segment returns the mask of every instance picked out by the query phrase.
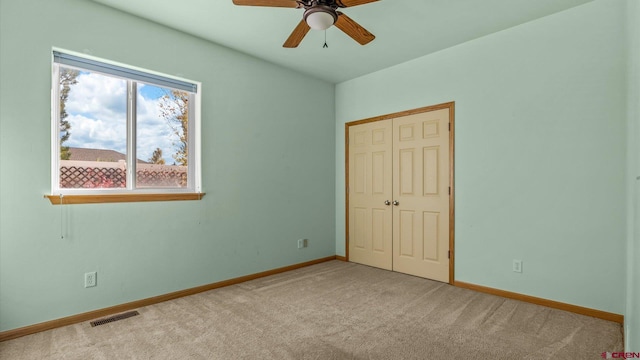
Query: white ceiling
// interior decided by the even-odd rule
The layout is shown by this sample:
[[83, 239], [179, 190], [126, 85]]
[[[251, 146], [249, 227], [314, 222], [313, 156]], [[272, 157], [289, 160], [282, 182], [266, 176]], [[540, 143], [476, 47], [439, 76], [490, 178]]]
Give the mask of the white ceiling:
[[384, 0], [341, 10], [376, 36], [376, 40], [362, 47], [334, 26], [326, 31], [328, 48], [323, 48], [325, 31], [310, 31], [297, 49], [286, 49], [281, 46], [302, 17], [303, 9], [236, 6], [229, 0], [92, 0], [103, 4], [257, 57], [334, 83], [345, 81], [432, 53], [476, 38], [530, 21], [589, 2], [594, 0]]

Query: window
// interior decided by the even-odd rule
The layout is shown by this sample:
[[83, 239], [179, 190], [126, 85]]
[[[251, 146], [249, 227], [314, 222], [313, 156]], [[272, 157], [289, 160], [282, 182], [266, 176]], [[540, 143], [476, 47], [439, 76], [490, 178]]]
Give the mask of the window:
[[54, 50], [53, 54], [52, 139], [52, 191], [54, 195], [163, 194], [200, 193], [199, 124], [199, 83], [184, 80], [84, 56]]

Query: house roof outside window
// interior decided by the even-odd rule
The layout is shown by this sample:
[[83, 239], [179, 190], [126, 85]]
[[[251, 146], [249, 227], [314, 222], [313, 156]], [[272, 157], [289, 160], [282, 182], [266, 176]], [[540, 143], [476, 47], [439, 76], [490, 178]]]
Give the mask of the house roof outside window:
[[[76, 161], [88, 161], [111, 162], [117, 162], [121, 160], [126, 160], [126, 155], [121, 153], [113, 150], [85, 148], [69, 147], [70, 156], [69, 160]], [[137, 163], [142, 164], [149, 164], [149, 162], [137, 159]]]

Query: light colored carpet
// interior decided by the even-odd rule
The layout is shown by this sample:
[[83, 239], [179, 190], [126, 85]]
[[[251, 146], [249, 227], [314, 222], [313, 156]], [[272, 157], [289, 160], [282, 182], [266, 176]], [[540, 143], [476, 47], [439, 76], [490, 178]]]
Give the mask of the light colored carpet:
[[92, 328], [88, 322], [44, 332], [0, 343], [0, 359], [231, 359], [582, 359], [598, 359], [603, 351], [623, 351], [621, 326], [615, 323], [480, 293], [428, 280], [345, 262], [333, 261], [305, 268], [138, 309], [141, 315]]

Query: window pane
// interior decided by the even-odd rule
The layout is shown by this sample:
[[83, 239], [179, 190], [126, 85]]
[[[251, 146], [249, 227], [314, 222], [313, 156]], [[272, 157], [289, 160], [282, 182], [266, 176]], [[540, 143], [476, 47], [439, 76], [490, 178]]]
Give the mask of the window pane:
[[86, 71], [75, 70], [61, 66], [59, 79], [60, 103], [60, 116], [59, 120], [60, 132], [60, 188], [126, 188], [126, 135], [127, 88], [125, 80]]
[[187, 141], [188, 127], [188, 105], [189, 93], [182, 91], [146, 84], [138, 83], [137, 89], [136, 140], [137, 163], [136, 180], [136, 188], [187, 188], [187, 153], [188, 145]]

